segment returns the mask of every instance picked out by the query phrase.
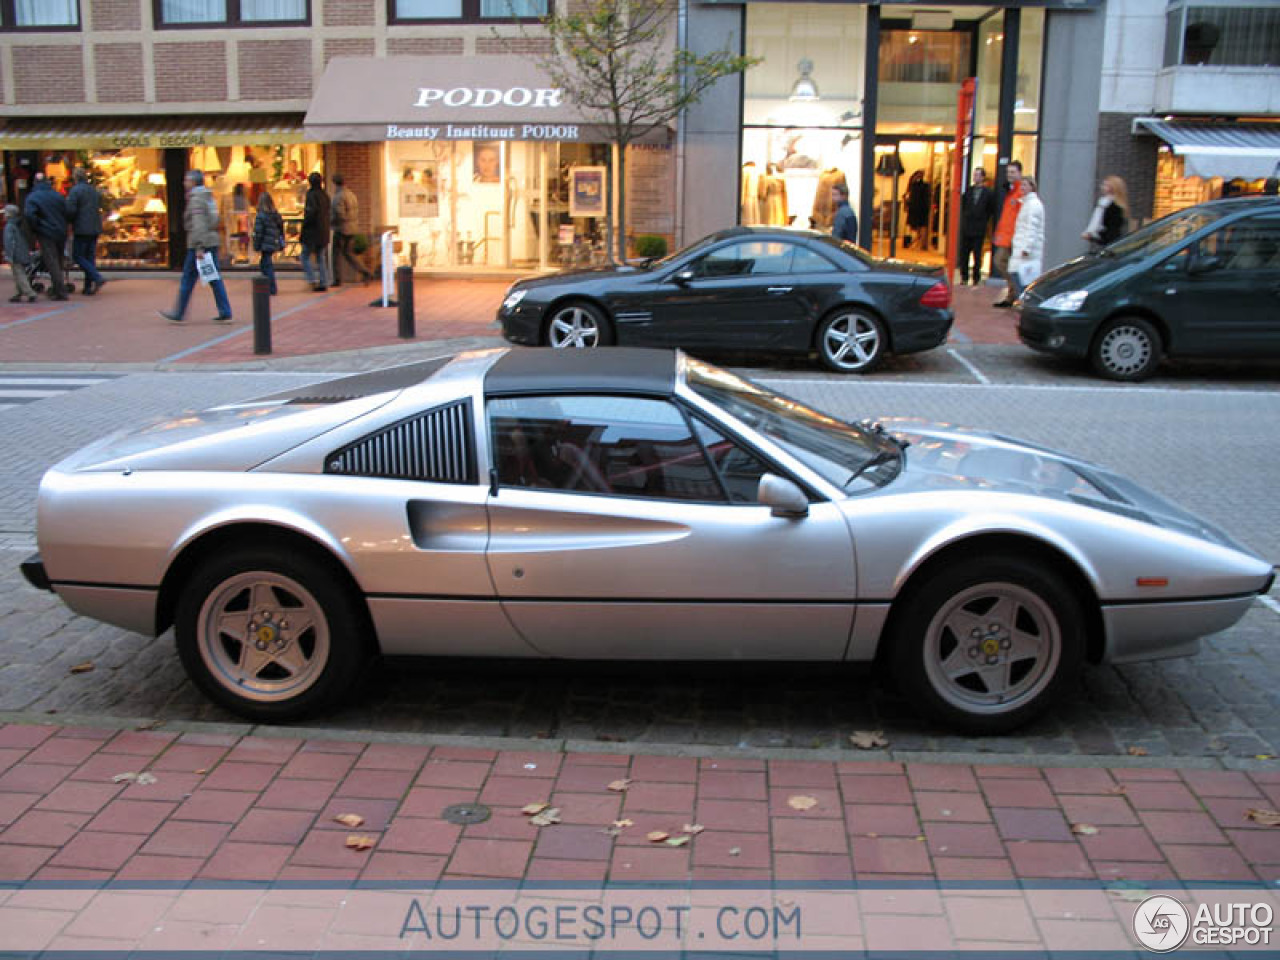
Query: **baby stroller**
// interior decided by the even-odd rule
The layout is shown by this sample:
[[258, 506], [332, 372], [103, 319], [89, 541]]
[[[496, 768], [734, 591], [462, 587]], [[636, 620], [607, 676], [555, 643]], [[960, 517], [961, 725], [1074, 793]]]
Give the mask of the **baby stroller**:
[[[26, 268], [26, 274], [32, 288], [37, 294], [42, 293], [51, 282], [48, 274], [45, 269], [42, 256], [34, 243], [31, 243], [31, 257]], [[70, 271], [73, 263], [66, 253], [66, 246], [64, 243], [61, 255], [65, 291], [69, 294], [75, 292], [75, 283], [71, 280]]]

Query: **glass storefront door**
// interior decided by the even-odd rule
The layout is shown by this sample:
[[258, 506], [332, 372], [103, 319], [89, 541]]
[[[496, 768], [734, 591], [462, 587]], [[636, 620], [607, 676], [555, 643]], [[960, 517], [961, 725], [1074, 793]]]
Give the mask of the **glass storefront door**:
[[945, 261], [947, 219], [950, 206], [954, 144], [944, 138], [916, 139], [905, 137], [882, 136], [877, 138], [874, 199], [871, 221], [873, 255], [939, 264]]

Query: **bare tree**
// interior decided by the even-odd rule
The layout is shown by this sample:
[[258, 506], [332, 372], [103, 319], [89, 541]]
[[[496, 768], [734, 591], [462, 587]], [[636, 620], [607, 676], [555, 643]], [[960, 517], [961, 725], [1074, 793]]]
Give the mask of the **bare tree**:
[[551, 40], [550, 51], [536, 60], [541, 68], [588, 120], [604, 127], [619, 151], [617, 245], [619, 260], [626, 257], [626, 148], [653, 129], [668, 124], [697, 101], [720, 79], [744, 71], [760, 59], [740, 56], [726, 49], [702, 55], [676, 46], [672, 35], [678, 0], [561, 0], [566, 12], [552, 14], [540, 20]]

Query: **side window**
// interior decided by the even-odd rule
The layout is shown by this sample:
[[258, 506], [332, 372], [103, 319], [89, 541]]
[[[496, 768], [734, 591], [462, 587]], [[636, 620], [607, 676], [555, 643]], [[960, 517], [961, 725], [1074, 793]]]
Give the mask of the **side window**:
[[498, 482], [504, 486], [657, 499], [724, 502], [724, 494], [683, 414], [670, 402], [648, 398], [611, 396], [539, 396], [492, 399], [487, 407]]
[[1238, 221], [1218, 234], [1224, 234], [1218, 254], [1223, 263], [1223, 269], [1235, 271], [1271, 271], [1280, 269], [1280, 219], [1256, 217]]
[[471, 403], [464, 400], [407, 418], [335, 451], [326, 458], [325, 472], [331, 474], [462, 484], [477, 483], [473, 443]]
[[806, 248], [796, 246], [791, 266], [791, 273], [796, 274], [806, 274], [836, 272], [838, 268], [823, 256]]
[[756, 456], [702, 421], [694, 418], [695, 428], [710, 457], [722, 479], [733, 503], [757, 503], [759, 481], [762, 475], [770, 471], [768, 466]]
[[697, 276], [709, 278], [735, 276], [787, 274], [791, 269], [791, 259], [795, 249], [791, 244], [775, 241], [739, 241], [720, 248], [704, 256], [692, 266]]

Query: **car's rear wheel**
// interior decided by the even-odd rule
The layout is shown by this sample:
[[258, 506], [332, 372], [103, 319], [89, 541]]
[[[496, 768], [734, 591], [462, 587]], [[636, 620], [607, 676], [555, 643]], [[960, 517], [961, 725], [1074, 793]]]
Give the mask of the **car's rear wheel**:
[[612, 329], [608, 320], [597, 307], [580, 301], [568, 303], [557, 308], [553, 313], [548, 323], [546, 337], [548, 345], [557, 349], [577, 348], [581, 349], [612, 345]]
[[367, 620], [349, 588], [327, 565], [305, 555], [284, 557], [274, 552], [244, 549], [211, 559], [196, 571], [179, 598], [174, 625], [178, 651], [190, 679], [211, 699], [235, 713], [258, 722], [301, 717], [339, 700], [354, 682], [364, 658], [362, 639]]
[[1078, 676], [1084, 654], [1084, 622], [1078, 598], [1058, 575], [1020, 556], [996, 556], [938, 570], [900, 599], [902, 613], [890, 642], [895, 677], [911, 700], [945, 725], [977, 735], [1009, 732], [1043, 712]]
[[882, 361], [887, 345], [887, 337], [882, 322], [871, 314], [855, 309], [841, 309], [827, 318], [820, 326], [817, 341], [819, 358], [825, 367], [838, 373], [863, 373], [873, 370]]
[[1116, 318], [1103, 325], [1095, 339], [1091, 351], [1091, 359], [1094, 370], [1103, 377], [1123, 381], [1139, 381], [1151, 375], [1160, 361], [1162, 351], [1160, 337], [1153, 325], [1143, 318], [1130, 316]]

